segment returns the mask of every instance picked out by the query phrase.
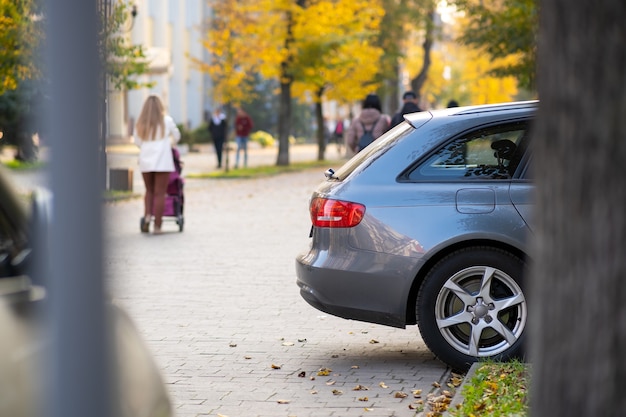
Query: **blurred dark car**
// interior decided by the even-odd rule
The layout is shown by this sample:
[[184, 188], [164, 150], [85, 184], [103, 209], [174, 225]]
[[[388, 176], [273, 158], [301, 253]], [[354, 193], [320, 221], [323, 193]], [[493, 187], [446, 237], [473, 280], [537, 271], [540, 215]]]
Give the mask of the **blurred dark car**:
[[[44, 285], [34, 285], [34, 281], [41, 283], [42, 279], [31, 279], [33, 244], [32, 239], [34, 227], [43, 225], [49, 212], [47, 193], [34, 193], [29, 204], [29, 198], [18, 196], [7, 179], [6, 172], [0, 168], [0, 416], [31, 417], [42, 415], [44, 393], [41, 389], [42, 366], [48, 344], [43, 329], [42, 305], [46, 294]], [[133, 323], [123, 310], [111, 303], [106, 306], [113, 326], [115, 367], [114, 386], [120, 402], [119, 407], [121, 417], [167, 417], [172, 415], [170, 400], [156, 365]]]
[[327, 179], [316, 188], [309, 203], [312, 222], [310, 248], [296, 259], [297, 281], [302, 297], [315, 308], [340, 317], [402, 328], [417, 323], [423, 339], [436, 356], [453, 368], [463, 370], [479, 359], [506, 359], [522, 355], [529, 311], [524, 288], [524, 278], [527, 267], [527, 241], [532, 229], [531, 208], [532, 179], [530, 174], [529, 129], [537, 108], [538, 102], [518, 102], [506, 104], [453, 108], [405, 115], [405, 121], [385, 134], [336, 171], [326, 171]]

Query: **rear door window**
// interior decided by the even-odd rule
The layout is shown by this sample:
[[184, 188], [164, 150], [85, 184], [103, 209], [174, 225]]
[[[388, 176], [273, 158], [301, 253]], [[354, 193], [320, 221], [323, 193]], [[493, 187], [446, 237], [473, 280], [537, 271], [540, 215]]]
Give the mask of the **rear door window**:
[[408, 174], [408, 179], [416, 181], [453, 180], [508, 179], [512, 178], [526, 146], [526, 140], [528, 128], [528, 122], [517, 122], [504, 125], [492, 126], [484, 128], [461, 135], [449, 141], [429, 156]]

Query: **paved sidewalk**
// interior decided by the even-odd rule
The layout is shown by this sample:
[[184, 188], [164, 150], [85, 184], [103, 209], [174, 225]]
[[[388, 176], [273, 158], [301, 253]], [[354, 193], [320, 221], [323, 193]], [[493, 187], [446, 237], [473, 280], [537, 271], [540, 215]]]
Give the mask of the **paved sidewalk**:
[[[322, 169], [258, 179], [240, 180], [191, 180], [185, 196], [185, 232], [179, 233], [174, 223], [164, 225], [165, 235], [157, 236], [139, 233], [140, 199], [108, 204], [105, 213], [105, 227], [108, 252], [105, 257], [111, 291], [117, 301], [128, 309], [153, 352], [161, 368], [175, 407], [176, 417], [217, 416], [240, 417], [415, 416], [413, 390], [421, 390], [424, 402], [435, 381], [444, 384], [448, 376], [446, 367], [434, 358], [422, 341], [416, 326], [403, 330], [335, 318], [313, 309], [300, 296], [295, 281], [295, 255], [307, 247], [309, 227], [308, 199], [313, 188], [324, 179]], [[328, 375], [317, 375], [322, 368], [328, 369]], [[399, 391], [409, 395], [401, 399]]]

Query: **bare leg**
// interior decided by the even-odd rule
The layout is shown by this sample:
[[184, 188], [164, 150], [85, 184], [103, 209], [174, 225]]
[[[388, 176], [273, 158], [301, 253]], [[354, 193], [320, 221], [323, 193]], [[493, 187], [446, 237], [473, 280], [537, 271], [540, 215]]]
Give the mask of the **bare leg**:
[[155, 218], [154, 223], [155, 226], [154, 231], [156, 233], [160, 233], [162, 222], [162, 217], [164, 209], [165, 200], [165, 196], [167, 188], [170, 172], [155, 172], [154, 189], [154, 195], [153, 210]]
[[155, 172], [143, 172], [142, 175], [144, 182], [146, 191], [144, 198], [144, 218], [149, 219], [153, 212], [154, 189], [155, 185]]

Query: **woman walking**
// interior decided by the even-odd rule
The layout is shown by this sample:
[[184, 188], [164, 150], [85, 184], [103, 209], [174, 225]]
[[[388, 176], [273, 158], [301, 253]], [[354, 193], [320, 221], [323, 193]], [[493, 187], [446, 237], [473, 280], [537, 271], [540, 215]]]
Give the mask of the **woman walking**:
[[141, 231], [145, 233], [149, 232], [150, 223], [154, 215], [154, 234], [161, 234], [162, 218], [164, 208], [166, 191], [170, 173], [175, 170], [172, 151], [172, 145], [180, 140], [180, 133], [173, 119], [165, 113], [163, 105], [158, 96], [150, 95], [145, 102], [136, 124], [134, 139], [135, 143], [140, 147], [139, 164], [146, 190], [144, 198], [144, 216], [141, 223]]

